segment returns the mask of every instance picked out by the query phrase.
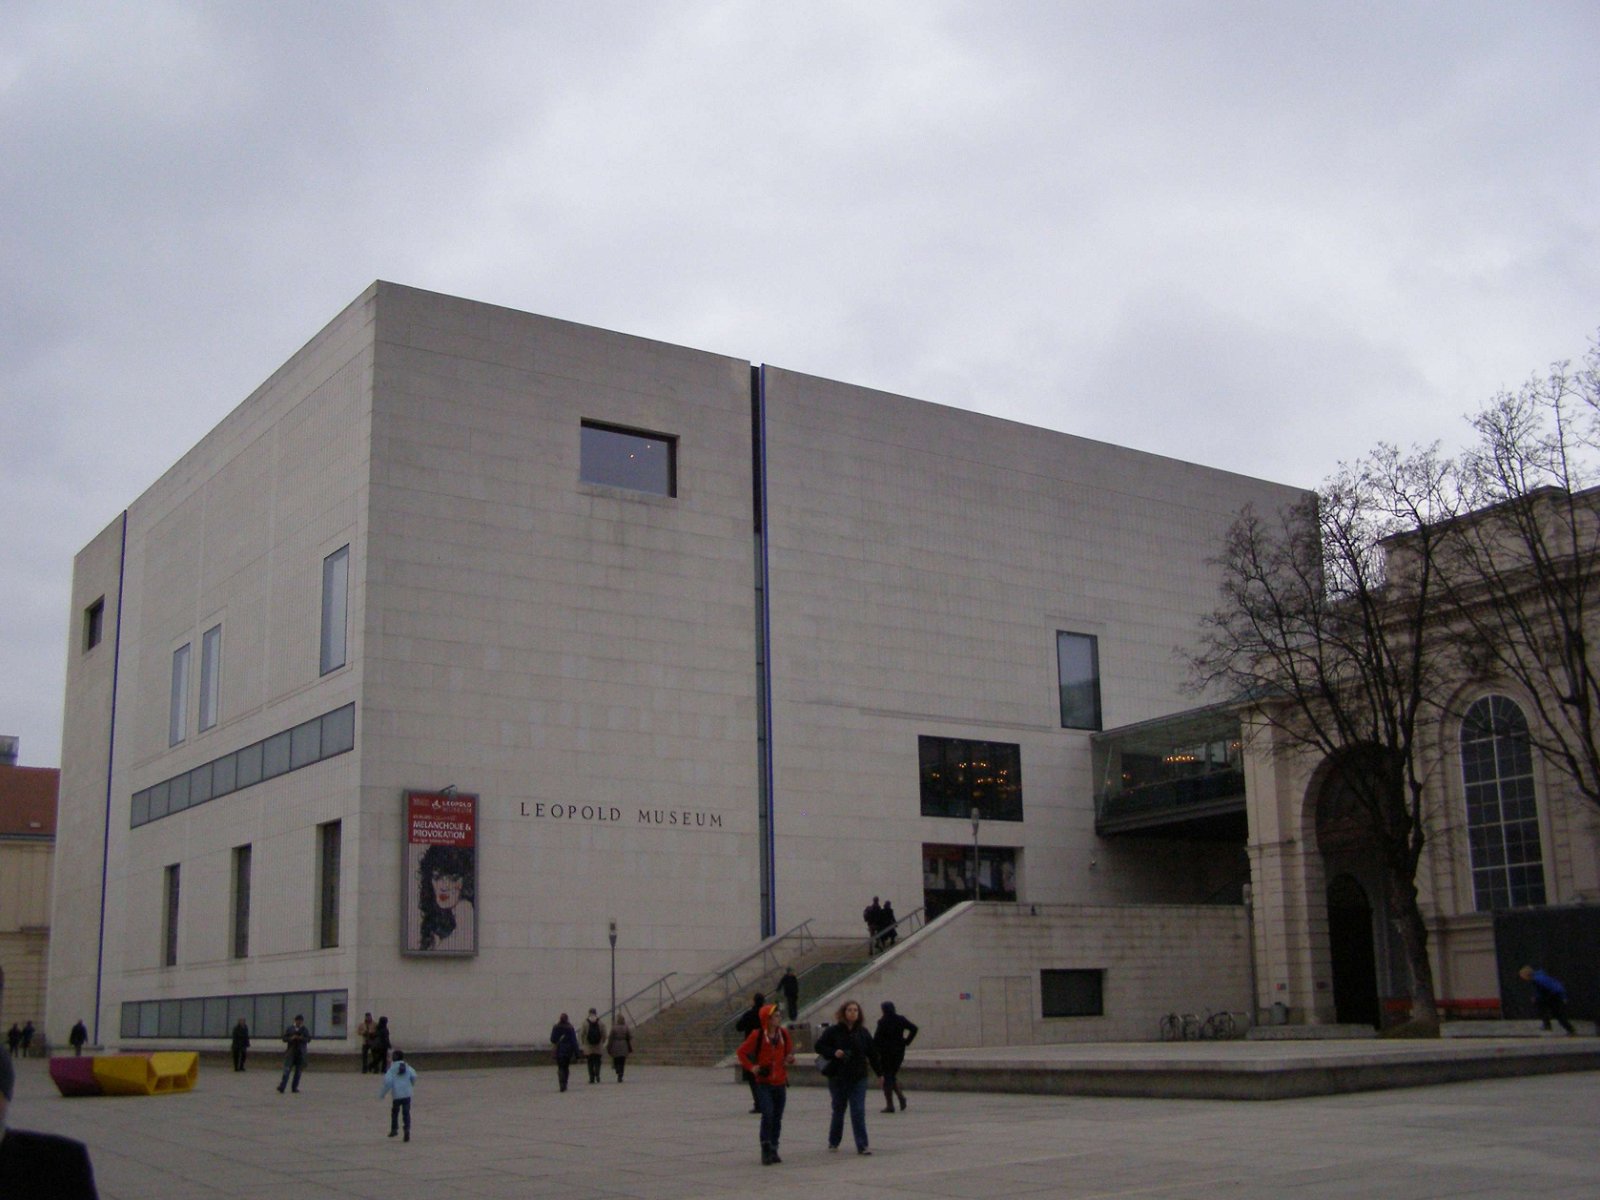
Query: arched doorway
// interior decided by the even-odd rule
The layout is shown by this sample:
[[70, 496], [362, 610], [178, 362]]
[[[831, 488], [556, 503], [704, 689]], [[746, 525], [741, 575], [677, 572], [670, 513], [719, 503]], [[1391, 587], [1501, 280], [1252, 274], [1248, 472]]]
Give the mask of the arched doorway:
[[1383, 772], [1382, 751], [1375, 747], [1355, 747], [1327, 764], [1314, 794], [1315, 831], [1327, 883], [1325, 896], [1335, 1020], [1341, 1023], [1382, 1026], [1382, 996], [1393, 990], [1385, 987], [1391, 979], [1388, 924], [1374, 908], [1382, 877], [1382, 850], [1370, 804], [1363, 801], [1357, 787]]
[[1351, 874], [1343, 873], [1333, 878], [1327, 889], [1327, 906], [1334, 1001], [1337, 1021], [1342, 1024], [1366, 1024], [1379, 1027], [1380, 1019], [1373, 908], [1362, 885]]

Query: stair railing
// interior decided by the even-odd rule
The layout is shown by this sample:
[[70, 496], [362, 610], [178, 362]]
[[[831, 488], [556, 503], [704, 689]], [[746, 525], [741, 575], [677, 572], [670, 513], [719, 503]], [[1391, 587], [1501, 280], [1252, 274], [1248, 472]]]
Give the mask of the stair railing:
[[913, 934], [927, 923], [924, 908], [919, 908], [904, 918], [900, 918], [892, 925], [865, 939], [868, 957], [893, 945], [897, 938]]
[[[606, 1019], [609, 1024], [616, 1012], [621, 1012], [631, 1026], [637, 1026], [678, 999], [668, 981], [675, 977], [678, 973], [674, 971], [660, 977], [618, 1003], [615, 1009], [607, 1013]], [[651, 993], [655, 994], [653, 1006], [643, 1010], [643, 1016], [636, 1016], [633, 1005]]]

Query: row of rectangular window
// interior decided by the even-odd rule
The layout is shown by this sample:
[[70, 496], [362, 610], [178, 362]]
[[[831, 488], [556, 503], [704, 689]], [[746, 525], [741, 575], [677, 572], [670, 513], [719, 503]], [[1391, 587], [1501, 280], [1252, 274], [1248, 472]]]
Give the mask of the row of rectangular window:
[[[319, 673], [325, 675], [347, 664], [349, 548], [347, 544], [326, 557], [323, 564], [319, 658]], [[219, 622], [202, 633], [197, 731], [203, 732], [217, 725], [220, 713], [220, 685], [222, 642], [222, 627]], [[169, 747], [180, 745], [187, 739], [192, 644], [187, 642], [173, 651], [169, 700]], [[85, 611], [85, 649], [92, 649], [101, 639], [104, 604], [103, 596]]]
[[320, 991], [247, 994], [122, 1002], [119, 1036], [124, 1039], [155, 1038], [227, 1038], [240, 1018], [245, 1021], [253, 1039], [275, 1040], [297, 1014], [304, 1016], [313, 1039], [345, 1039], [348, 1035], [348, 998], [346, 989]]
[[355, 742], [355, 705], [351, 703], [137, 792], [132, 797], [130, 827], [136, 828], [145, 824], [352, 750]]
[[[318, 826], [316, 874], [317, 896], [316, 929], [319, 948], [333, 948], [339, 945], [339, 903], [342, 837], [342, 822], [332, 821]], [[248, 957], [253, 849], [247, 844], [233, 849], [229, 914], [230, 955], [234, 958]], [[165, 869], [163, 902], [162, 965], [171, 967], [178, 964], [181, 864], [172, 864]]]

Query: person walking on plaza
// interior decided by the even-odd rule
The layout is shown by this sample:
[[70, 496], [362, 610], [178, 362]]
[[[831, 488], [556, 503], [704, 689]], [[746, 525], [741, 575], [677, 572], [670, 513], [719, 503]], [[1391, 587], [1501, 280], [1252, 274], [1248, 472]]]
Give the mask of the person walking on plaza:
[[797, 1020], [799, 983], [792, 966], [786, 966], [785, 972], [778, 985], [778, 989], [783, 998], [787, 1013], [787, 1019], [791, 1022]]
[[755, 1078], [761, 1117], [759, 1132], [762, 1165], [781, 1164], [778, 1152], [787, 1091], [787, 1069], [795, 1060], [790, 1032], [782, 1025], [778, 1004], [768, 1004], [760, 1010], [761, 1028], [749, 1034], [735, 1054], [740, 1065]]
[[558, 1072], [559, 1091], [567, 1092], [571, 1062], [580, 1053], [576, 1031], [571, 1024], [567, 1013], [563, 1012], [551, 1030], [550, 1041], [554, 1048], [554, 1054]]
[[292, 1073], [292, 1091], [298, 1094], [301, 1075], [305, 1066], [310, 1035], [302, 1014], [296, 1014], [291, 1025], [285, 1031], [281, 1038], [286, 1045], [283, 1073], [277, 1091], [281, 1094], [290, 1083]]
[[403, 1114], [404, 1141], [409, 1143], [411, 1136], [411, 1112], [412, 1100], [417, 1073], [404, 1059], [404, 1053], [396, 1048], [392, 1053], [392, 1063], [385, 1072], [379, 1096], [392, 1095], [389, 1137], [397, 1137]]
[[588, 1083], [597, 1085], [601, 1080], [601, 1069], [603, 1053], [607, 1038], [607, 1029], [594, 1008], [590, 1008], [581, 1031], [581, 1039], [588, 1070]]
[[18, 1055], [21, 1042], [21, 1028], [14, 1022], [7, 1034], [7, 1045], [10, 1056], [14, 1058]]
[[241, 1072], [246, 1069], [245, 1063], [250, 1042], [249, 1031], [245, 1018], [240, 1016], [233, 1029], [231, 1039], [231, 1051], [234, 1071]]
[[918, 1027], [907, 1018], [897, 1013], [894, 1002], [884, 1001], [881, 1006], [882, 1014], [872, 1037], [879, 1056], [885, 1107], [882, 1112], [894, 1113], [894, 1098], [898, 1098], [900, 1111], [905, 1111], [906, 1099], [898, 1084], [897, 1077], [907, 1049], [918, 1033]]
[[69, 1043], [72, 1047], [74, 1056], [80, 1056], [84, 1046], [88, 1040], [88, 1031], [81, 1017], [74, 1025], [69, 1034]]
[[356, 1033], [360, 1039], [361, 1067], [362, 1074], [377, 1070], [372, 1060], [372, 1046], [376, 1031], [376, 1025], [371, 1012], [366, 1012], [363, 1021], [356, 1027]]
[[606, 1052], [611, 1057], [613, 1069], [618, 1083], [623, 1082], [627, 1057], [633, 1050], [631, 1031], [623, 1014], [618, 1014], [615, 1018], [607, 1041]]
[[[760, 1028], [760, 1010], [767, 1004], [763, 993], [758, 992], [753, 994], [751, 1007], [745, 1010], [736, 1020], [735, 1029], [739, 1034], [747, 1036]], [[750, 1090], [752, 1103], [750, 1113], [761, 1113], [756, 1078], [749, 1070], [742, 1070], [742, 1075]]]
[[1533, 985], [1535, 1006], [1542, 1021], [1542, 1029], [1550, 1032], [1552, 1019], [1559, 1023], [1569, 1036], [1575, 1035], [1575, 1029], [1566, 1015], [1566, 991], [1561, 983], [1541, 969], [1537, 970], [1525, 965], [1519, 972], [1519, 977]]
[[21, 1032], [21, 1050], [24, 1057], [28, 1056], [35, 1031], [35, 1028], [31, 1019], [25, 1022]]
[[848, 1106], [854, 1140], [859, 1155], [870, 1155], [865, 1109], [868, 1069], [882, 1074], [877, 1051], [871, 1036], [864, 1026], [861, 1007], [855, 1000], [845, 1001], [836, 1014], [837, 1021], [817, 1039], [815, 1050], [820, 1057], [831, 1059], [831, 1071], [825, 1068], [832, 1106], [827, 1149], [836, 1151], [842, 1139], [844, 1115]]
[[14, 1067], [9, 1053], [0, 1049], [0, 1197], [10, 1199], [48, 1198], [52, 1200], [97, 1200], [98, 1195], [86, 1146], [81, 1142], [55, 1135], [22, 1130], [11, 1127], [8, 1118], [15, 1082]]

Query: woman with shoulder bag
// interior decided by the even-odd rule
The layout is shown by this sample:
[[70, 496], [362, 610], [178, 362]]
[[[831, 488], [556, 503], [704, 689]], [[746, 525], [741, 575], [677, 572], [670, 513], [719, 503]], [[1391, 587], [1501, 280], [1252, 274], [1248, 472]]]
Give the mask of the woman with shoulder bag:
[[831, 1059], [837, 1064], [832, 1073], [826, 1072], [832, 1105], [828, 1141], [829, 1151], [836, 1151], [842, 1139], [844, 1115], [849, 1108], [852, 1131], [858, 1154], [870, 1155], [865, 1117], [865, 1104], [868, 1070], [882, 1074], [880, 1060], [870, 1032], [865, 1028], [860, 1005], [852, 1000], [844, 1003], [836, 1014], [837, 1023], [831, 1026], [819, 1037], [814, 1048], [820, 1057]]

